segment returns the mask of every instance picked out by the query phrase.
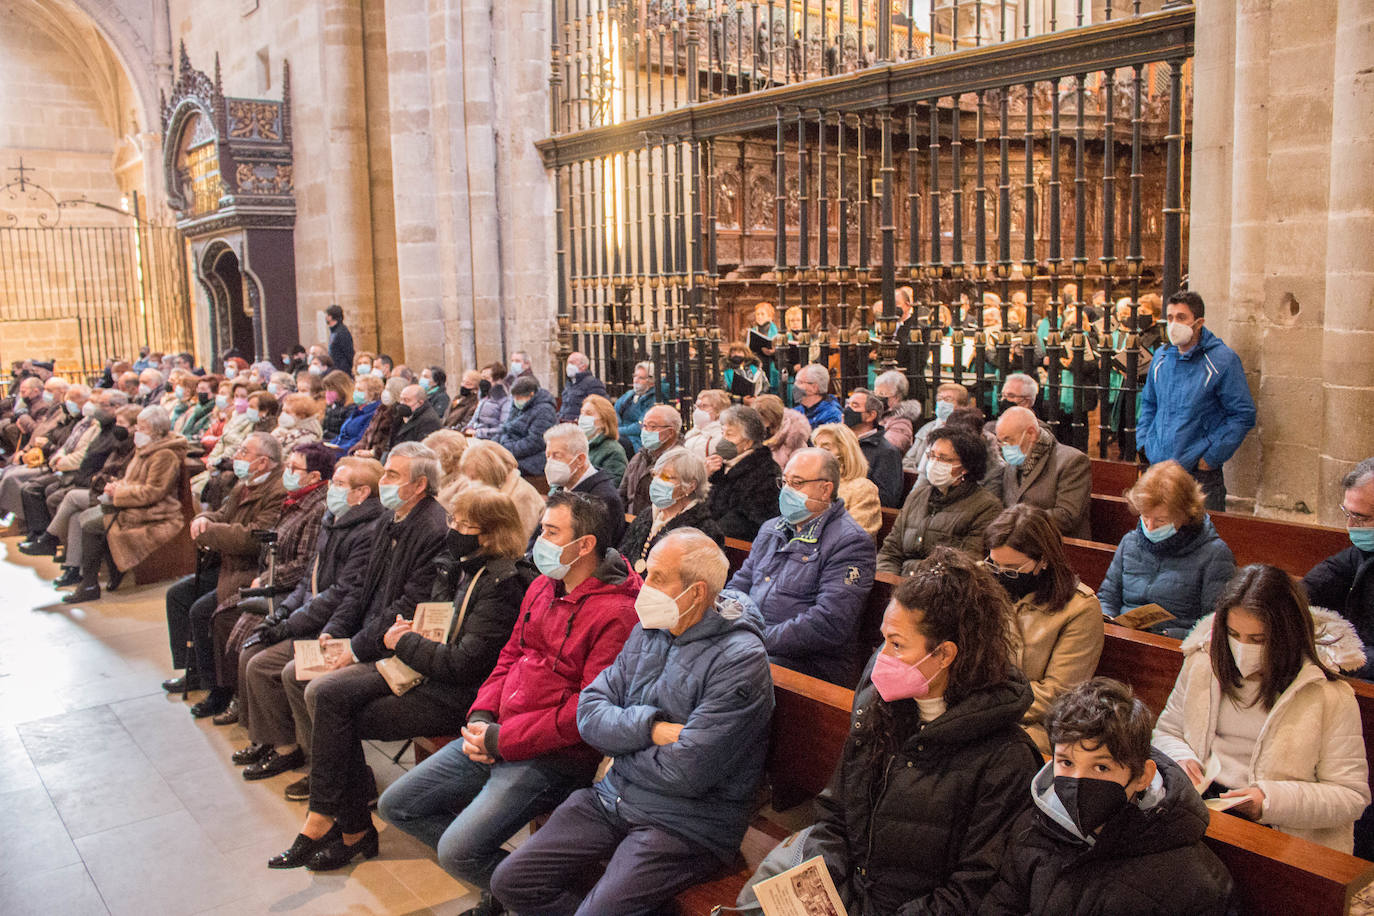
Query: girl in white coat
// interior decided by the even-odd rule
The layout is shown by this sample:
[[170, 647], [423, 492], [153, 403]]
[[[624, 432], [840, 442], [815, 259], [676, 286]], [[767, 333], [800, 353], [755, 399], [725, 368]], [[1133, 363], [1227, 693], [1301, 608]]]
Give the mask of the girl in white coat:
[[[1184, 665], [1154, 732], [1153, 744], [1180, 764], [1208, 798], [1241, 799], [1229, 812], [1347, 853], [1353, 850], [1353, 824], [1371, 800], [1360, 716], [1352, 689], [1335, 672], [1335, 668], [1356, 668], [1365, 662], [1360, 642], [1351, 625], [1333, 612], [1309, 609], [1306, 599], [1283, 570], [1258, 564], [1244, 567], [1223, 590], [1213, 615], [1202, 619], [1183, 643]], [[1211, 785], [1202, 785], [1208, 768], [1215, 770]]]

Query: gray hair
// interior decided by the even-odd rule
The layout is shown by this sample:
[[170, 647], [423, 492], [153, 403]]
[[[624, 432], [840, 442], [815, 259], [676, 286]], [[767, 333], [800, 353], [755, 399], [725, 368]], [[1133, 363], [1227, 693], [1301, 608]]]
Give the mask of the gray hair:
[[825, 449], [814, 447], [809, 447], [796, 450], [789, 461], [789, 465], [798, 458], [817, 456], [822, 460], [816, 477], [832, 483], [831, 501], [838, 498], [838, 491], [841, 480], [841, 473], [839, 463], [834, 454]]
[[656, 412], [662, 412], [666, 415], [669, 422], [677, 431], [680, 434], [683, 428], [683, 420], [680, 412], [673, 406], [666, 404], [657, 404], [645, 411], [645, 418], [649, 413]]
[[751, 407], [741, 405], [737, 405], [726, 409], [721, 413], [720, 420], [722, 427], [729, 425], [734, 426], [747, 440], [755, 445], [761, 445], [768, 437], [766, 427], [762, 417], [757, 410]]
[[137, 420], [149, 428], [150, 432], [155, 438], [167, 435], [171, 428], [171, 422], [167, 411], [160, 406], [155, 405], [144, 408], [138, 415]]
[[862, 413], [874, 413], [876, 417], [875, 422], [881, 420], [887, 411], [887, 405], [883, 399], [867, 389], [861, 388], [855, 388], [850, 396], [856, 395], [862, 397], [863, 408]]
[[1033, 400], [1037, 397], [1039, 390], [1039, 384], [1037, 380], [1027, 373], [1016, 372], [1008, 375], [1003, 383], [1002, 390], [1005, 392], [1007, 385], [1012, 382], [1016, 382], [1029, 389], [1029, 397]]
[[91, 389], [87, 385], [80, 383], [74, 383], [67, 388], [68, 396], [79, 395], [88, 398], [91, 396]]
[[244, 439], [243, 444], [253, 443], [259, 455], [267, 457], [274, 464], [280, 464], [282, 457], [281, 445], [278, 439], [267, 432], [252, 432]]
[[563, 446], [573, 455], [588, 455], [589, 446], [588, 439], [576, 423], [560, 423], [545, 431], [544, 438], [546, 445], [558, 444]]
[[434, 450], [420, 443], [411, 441], [398, 444], [390, 452], [388, 457], [401, 457], [409, 459], [409, 478], [407, 482], [412, 482], [422, 475], [426, 480], [426, 495], [433, 496], [438, 492], [443, 474], [439, 457]]
[[889, 370], [877, 376], [874, 385], [875, 390], [880, 387], [891, 386], [895, 396], [900, 400], [906, 399], [909, 389], [909, 384], [907, 378], [902, 372], [895, 370]]
[[533, 377], [527, 376], [522, 376], [515, 381], [511, 388], [510, 393], [512, 397], [531, 396], [539, 390], [539, 386]]
[[1342, 480], [1343, 489], [1347, 490], [1367, 484], [1374, 479], [1374, 457], [1369, 457], [1358, 463]]
[[652, 361], [643, 361], [638, 363], [634, 367], [635, 370], [644, 369], [652, 381], [655, 375], [655, 368]]
[[818, 363], [811, 363], [801, 368], [795, 377], [799, 380], [815, 384], [820, 388], [819, 393], [824, 396], [828, 391], [831, 380], [829, 370], [825, 366]]
[[104, 389], [107, 407], [114, 409], [128, 405], [128, 395], [122, 390], [116, 388]]
[[708, 474], [704, 460], [696, 453], [678, 445], [667, 451], [658, 459], [653, 468], [655, 476], [669, 469], [674, 470], [681, 484], [692, 485], [694, 500], [704, 500], [709, 491]]
[[728, 560], [719, 546], [701, 530], [690, 526], [674, 529], [662, 536], [651, 551], [651, 555], [658, 552], [665, 544], [681, 542], [681, 554], [678, 571], [681, 583], [687, 587], [702, 581], [707, 587], [708, 605], [713, 603], [725, 586], [729, 572]]

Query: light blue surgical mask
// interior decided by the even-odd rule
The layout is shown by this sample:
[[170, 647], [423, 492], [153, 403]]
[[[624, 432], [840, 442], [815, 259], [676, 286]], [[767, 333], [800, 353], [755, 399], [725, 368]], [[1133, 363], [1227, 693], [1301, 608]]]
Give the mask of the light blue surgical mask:
[[1001, 453], [1006, 464], [1012, 467], [1020, 467], [1026, 461], [1026, 456], [1020, 446], [1015, 444], [1001, 444]]
[[327, 488], [326, 499], [326, 507], [336, 520], [340, 519], [351, 507], [348, 501], [349, 488], [331, 485]]
[[419, 380], [419, 384], [423, 390], [428, 391], [432, 388], [433, 384], [432, 379], [425, 377], [421, 377]]
[[642, 430], [640, 438], [643, 448], [652, 451], [658, 449], [661, 443], [661, 438], [658, 430]]
[[676, 485], [655, 476], [651, 481], [649, 489], [650, 501], [655, 508], [664, 509], [672, 505], [676, 500], [675, 493]]
[[360, 377], [371, 375], [372, 368], [370, 364], [360, 364], [356, 371], [356, 375]]
[[261, 418], [261, 414], [259, 410], [254, 408], [248, 408], [245, 413], [245, 416], [253, 423], [259, 422]]
[[75, 401], [69, 400], [64, 401], [64, 406], [69, 414], [74, 416], [81, 412], [81, 408]]
[[529, 402], [529, 397], [524, 399], [513, 399], [513, 407], [517, 410], [523, 410]]
[[185, 400], [187, 396], [187, 390], [182, 386], [176, 386], [175, 391], [175, 397], [179, 400]]
[[275, 396], [279, 394], [280, 390], [280, 385], [275, 382], [270, 382], [267, 387], [268, 392]]
[[236, 477], [241, 480], [246, 480], [251, 472], [251, 461], [243, 459], [235, 459], [233, 462], [233, 470]]
[[353, 396], [353, 400], [355, 404], [360, 405], [364, 404], [366, 401], [366, 394], [361, 390], [355, 389]]
[[577, 425], [589, 441], [597, 437], [598, 433], [595, 418], [587, 415], [580, 415], [577, 421]]
[[1374, 527], [1361, 527], [1357, 528], [1348, 528], [1348, 535], [1353, 545], [1357, 548], [1367, 553], [1374, 552]]
[[302, 487], [301, 476], [299, 472], [288, 469], [283, 471], [282, 479], [284, 488], [289, 492], [294, 492]]
[[388, 509], [393, 511], [397, 509], [404, 503], [399, 493], [400, 485], [394, 484], [381, 484], [379, 487], [379, 497], [382, 504]]
[[225, 395], [217, 395], [215, 400], [216, 408], [222, 410], [228, 407], [229, 403], [229, 398]]
[[1178, 532], [1174, 523], [1167, 523], [1152, 530], [1146, 527], [1142, 519], [1140, 527], [1143, 534], [1147, 539], [1153, 543], [1159, 543], [1171, 537]]
[[788, 524], [797, 525], [809, 518], [813, 514], [807, 505], [807, 498], [805, 494], [789, 486], [784, 486], [779, 495], [779, 506], [782, 517]]
[[55, 399], [54, 394], [50, 391], [45, 390], [42, 394], [42, 401], [46, 403], [52, 403]]
[[563, 579], [569, 571], [570, 565], [562, 562], [562, 557], [565, 547], [554, 544], [541, 535], [536, 541], [532, 552], [534, 562], [540, 573], [552, 579], [559, 580]]
[[937, 400], [935, 407], [935, 413], [937, 418], [942, 422], [948, 419], [948, 418], [955, 408], [951, 402]]

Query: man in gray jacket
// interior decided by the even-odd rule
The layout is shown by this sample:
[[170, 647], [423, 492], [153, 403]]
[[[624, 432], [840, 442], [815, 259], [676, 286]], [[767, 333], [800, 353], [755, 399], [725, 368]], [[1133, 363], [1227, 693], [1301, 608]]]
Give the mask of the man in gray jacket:
[[[552, 814], [548, 822], [497, 867], [491, 881], [493, 895], [510, 910], [523, 914], [637, 912], [656, 911], [679, 891], [708, 877], [735, 858], [749, 819], [751, 802], [764, 768], [773, 696], [761, 615], [746, 595], [725, 589], [727, 558], [709, 537], [695, 528], [680, 528], [664, 536], [650, 553], [647, 576], [635, 604], [640, 621], [617, 659], [580, 694], [577, 718], [582, 739], [615, 761], [601, 783], [575, 792]], [[605, 872], [585, 898], [577, 891], [578, 878], [609, 858]]]
[[1070, 446], [1059, 443], [1049, 429], [1040, 426], [1034, 412], [1024, 407], [1018, 406], [1007, 409], [998, 420], [995, 429], [1006, 467], [1002, 471], [1002, 497], [1005, 506], [1027, 503], [1047, 510], [1063, 536], [1090, 539], [1091, 465], [1088, 455]]

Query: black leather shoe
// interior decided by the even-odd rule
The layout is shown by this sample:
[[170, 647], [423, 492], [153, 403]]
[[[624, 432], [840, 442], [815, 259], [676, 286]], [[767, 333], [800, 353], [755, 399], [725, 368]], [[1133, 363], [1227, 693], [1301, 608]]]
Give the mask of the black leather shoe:
[[463, 912], [460, 916], [503, 916], [507, 911], [490, 893], [482, 892], [478, 905]]
[[45, 531], [36, 537], [20, 543], [17, 547], [21, 553], [31, 556], [51, 556], [55, 554], [59, 543], [57, 539]]
[[368, 829], [358, 841], [351, 845], [345, 844], [341, 836], [333, 842], [313, 854], [306, 862], [306, 867], [312, 871], [327, 871], [341, 868], [349, 864], [360, 853], [367, 859], [375, 858], [379, 852], [379, 837], [375, 825], [369, 825]]
[[78, 585], [82, 578], [80, 570], [76, 567], [68, 566], [64, 566], [61, 575], [51, 583], [55, 589], [59, 589], [66, 588]]
[[187, 675], [183, 675], [175, 678], [168, 679], [162, 682], [162, 688], [169, 693], [182, 693], [189, 690], [201, 690], [198, 680], [194, 678], [190, 679], [189, 684]]
[[303, 766], [305, 762], [305, 756], [302, 749], [298, 748], [284, 756], [273, 749], [266, 755], [255, 762], [245, 767], [242, 773], [243, 779], [251, 781], [265, 779]]
[[341, 834], [336, 823], [326, 834], [317, 840], [309, 838], [299, 833], [290, 848], [268, 860], [268, 867], [276, 869], [296, 868], [306, 864], [307, 860], [321, 850], [339, 839]]
[[231, 762], [237, 766], [244, 766], [259, 761], [273, 751], [273, 746], [269, 744], [251, 744], [234, 752], [231, 756]]
[[110, 592], [116, 592], [123, 580], [125, 575], [125, 571], [117, 569], [112, 569], [107, 583], [106, 590]]
[[225, 688], [213, 687], [205, 698], [190, 708], [191, 715], [196, 718], [204, 718], [220, 714], [226, 710], [232, 698], [232, 692]]
[[287, 786], [284, 791], [284, 795], [287, 800], [296, 801], [308, 801], [310, 796], [310, 778], [308, 774], [305, 777]]
[[92, 585], [90, 586], [81, 586], [75, 591], [63, 596], [62, 602], [70, 604], [80, 603], [97, 600], [101, 597], [101, 591], [98, 585]]
[[239, 721], [239, 706], [237, 697], [233, 697], [228, 706], [223, 712], [216, 715], [212, 718], [212, 723], [217, 726], [224, 726], [234, 724]]

